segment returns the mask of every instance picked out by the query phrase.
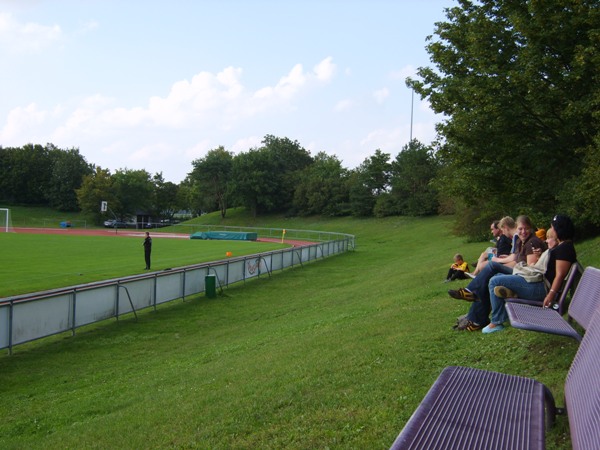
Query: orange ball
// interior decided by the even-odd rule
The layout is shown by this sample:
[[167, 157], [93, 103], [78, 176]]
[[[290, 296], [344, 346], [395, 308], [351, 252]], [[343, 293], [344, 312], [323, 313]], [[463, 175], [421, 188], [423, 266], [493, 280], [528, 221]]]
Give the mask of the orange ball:
[[233, 256], [232, 255], [232, 252], [228, 251], [227, 253], [226, 251], [226, 256], [229, 257]]

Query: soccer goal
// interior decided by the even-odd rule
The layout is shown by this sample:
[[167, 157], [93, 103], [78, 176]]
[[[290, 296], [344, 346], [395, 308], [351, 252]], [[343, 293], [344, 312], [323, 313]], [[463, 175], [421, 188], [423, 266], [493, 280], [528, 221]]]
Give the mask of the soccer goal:
[[6, 208], [0, 208], [0, 232], [6, 232], [13, 231], [12, 227], [12, 223], [10, 213], [10, 209]]

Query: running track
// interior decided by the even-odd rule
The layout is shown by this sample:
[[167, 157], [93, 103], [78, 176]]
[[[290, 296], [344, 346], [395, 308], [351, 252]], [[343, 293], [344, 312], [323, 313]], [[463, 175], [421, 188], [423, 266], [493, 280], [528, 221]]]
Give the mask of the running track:
[[[96, 236], [131, 237], [143, 238], [146, 231], [122, 229], [114, 230], [116, 229], [104, 228], [91, 229], [73, 228], [18, 228], [16, 227], [12, 229], [17, 233], [28, 234], [44, 234], [67, 235]], [[172, 233], [154, 232], [150, 231], [152, 238], [170, 238], [189, 239], [190, 235], [183, 233]], [[299, 247], [314, 244], [313, 242], [285, 239], [283, 242], [294, 247]], [[274, 238], [259, 238], [257, 242], [280, 242], [282, 239]]]

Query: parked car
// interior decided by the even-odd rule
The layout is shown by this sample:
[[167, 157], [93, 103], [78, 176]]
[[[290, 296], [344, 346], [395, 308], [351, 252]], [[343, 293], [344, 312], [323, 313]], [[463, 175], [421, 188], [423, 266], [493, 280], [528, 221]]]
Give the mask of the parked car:
[[104, 222], [104, 226], [108, 228], [126, 228], [127, 226], [126, 222], [112, 219]]

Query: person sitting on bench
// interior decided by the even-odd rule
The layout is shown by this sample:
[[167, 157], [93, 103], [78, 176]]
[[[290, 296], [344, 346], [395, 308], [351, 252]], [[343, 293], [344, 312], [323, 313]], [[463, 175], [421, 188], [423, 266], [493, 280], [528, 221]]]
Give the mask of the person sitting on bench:
[[[481, 331], [485, 334], [504, 330], [503, 323], [508, 320], [504, 299], [509, 297], [543, 301], [543, 307], [550, 307], [555, 300], [561, 288], [563, 281], [571, 266], [577, 259], [576, 251], [572, 240], [574, 236], [574, 226], [570, 218], [564, 215], [556, 215], [553, 219], [550, 228], [547, 233], [547, 242], [549, 249], [541, 256], [540, 260], [547, 258], [545, 273], [538, 272], [536, 277], [534, 271], [516, 271], [520, 266], [516, 266], [512, 275], [498, 274], [491, 278], [489, 284], [489, 292], [492, 309], [492, 322]], [[546, 283], [550, 286], [547, 290]]]
[[464, 288], [448, 291], [450, 297], [471, 302], [471, 307], [466, 317], [458, 319], [456, 330], [478, 331], [490, 323], [489, 315], [491, 311], [491, 306], [488, 285], [491, 277], [499, 273], [512, 274], [512, 267], [522, 260], [529, 265], [535, 264], [540, 257], [540, 253], [534, 253], [534, 249], [540, 248], [546, 250], [546, 244], [534, 235], [532, 220], [527, 216], [521, 215], [516, 220], [518, 236], [515, 252], [505, 258], [498, 258], [489, 262], [483, 270]]

